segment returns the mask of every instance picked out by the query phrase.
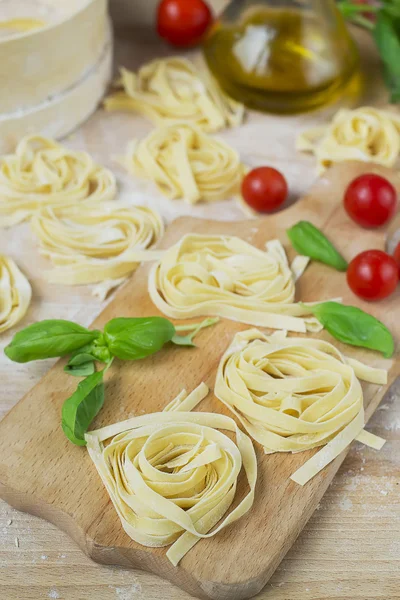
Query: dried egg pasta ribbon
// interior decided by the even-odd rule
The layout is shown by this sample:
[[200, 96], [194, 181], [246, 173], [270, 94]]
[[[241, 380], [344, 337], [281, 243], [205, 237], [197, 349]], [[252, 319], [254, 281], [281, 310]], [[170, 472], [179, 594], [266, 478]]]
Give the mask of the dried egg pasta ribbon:
[[[212, 537], [225, 527], [234, 522], [250, 510], [254, 500], [254, 493], [257, 476], [257, 463], [254, 449], [250, 438], [239, 430], [232, 418], [212, 413], [190, 412], [208, 393], [208, 387], [202, 384], [188, 396], [183, 392], [168, 406], [166, 411], [137, 417], [91, 432], [85, 436], [89, 453], [110, 496], [125, 531], [133, 540], [145, 546], [158, 547], [172, 545], [166, 555], [175, 567], [186, 553], [202, 538]], [[250, 490], [232, 511], [224, 518], [235, 497], [238, 476], [243, 466]], [[235, 433], [236, 444], [222, 432], [218, 428]]]
[[369, 107], [362, 107], [354, 110], [343, 109], [338, 112], [329, 125], [316, 127], [301, 134], [297, 139], [296, 148], [301, 151], [308, 151], [314, 154], [317, 160], [318, 173], [321, 173], [333, 163], [342, 161], [355, 160], [366, 162], [374, 162], [389, 167], [394, 165], [400, 154], [400, 115], [387, 111]]
[[193, 63], [186, 59], [177, 57], [170, 57], [162, 59], [155, 60], [143, 66], [136, 74], [122, 67], [120, 83], [124, 91], [119, 91], [107, 98], [104, 103], [107, 110], [131, 110], [139, 112], [150, 119], [157, 125], [174, 125], [178, 123], [184, 123], [196, 125], [204, 131], [214, 132], [228, 126], [238, 126], [243, 122], [244, 112], [244, 106], [225, 95], [206, 70], [199, 71]]
[[200, 201], [210, 202], [228, 198], [238, 193], [243, 175], [244, 169], [237, 152], [224, 142], [206, 134], [199, 129], [185, 124], [154, 129], [144, 140], [130, 142], [124, 161], [125, 167], [134, 175], [152, 180], [158, 187], [163, 194], [172, 199], [183, 198], [188, 204], [194, 204]]
[[216, 396], [235, 414], [251, 437], [262, 445], [266, 453], [281, 452], [296, 452], [310, 449], [327, 444], [290, 477], [302, 486], [333, 460], [355, 439], [376, 447], [381, 447], [383, 440], [363, 431], [364, 425], [363, 392], [358, 378], [379, 385], [387, 383], [387, 370], [373, 368], [343, 356], [332, 344], [319, 339], [287, 338], [285, 332], [278, 332], [268, 337], [255, 328], [236, 335], [220, 362], [214, 391]]
[[29, 282], [25, 276], [20, 270], [12, 259], [0, 254], [0, 333], [12, 327], [22, 319], [26, 313], [31, 301], [32, 291]]
[[38, 239], [40, 252], [51, 260], [55, 268], [48, 273], [48, 280], [54, 283], [74, 285], [104, 282], [105, 288], [95, 288], [95, 293], [100, 296], [113, 286], [111, 282], [118, 280], [116, 284], [135, 270], [142, 261], [159, 259], [163, 252], [150, 249], [158, 242], [164, 231], [163, 221], [157, 211], [144, 207], [130, 207], [118, 206], [117, 202], [104, 203], [99, 206], [82, 206], [65, 209], [55, 209], [47, 207], [32, 217], [31, 226]]
[[7, 155], [0, 157], [0, 227], [8, 227], [28, 219], [41, 208], [47, 206], [70, 206], [76, 204], [90, 203], [91, 204], [113, 199], [116, 193], [116, 183], [114, 175], [109, 170], [95, 164], [92, 158], [86, 152], [69, 150], [55, 141], [39, 136], [27, 136], [20, 141], [14, 154]]
[[[149, 292], [153, 302], [161, 312], [171, 318], [184, 319], [199, 316], [218, 316], [253, 325], [300, 332], [310, 330], [317, 331], [322, 328], [316, 318], [302, 318], [308, 310], [295, 302], [295, 277], [289, 266], [285, 251], [278, 240], [268, 242], [266, 251], [260, 250], [237, 237], [188, 234], [180, 242], [166, 251], [160, 261], [152, 267], [149, 277]], [[306, 262], [296, 263], [296, 278], [305, 267]]]

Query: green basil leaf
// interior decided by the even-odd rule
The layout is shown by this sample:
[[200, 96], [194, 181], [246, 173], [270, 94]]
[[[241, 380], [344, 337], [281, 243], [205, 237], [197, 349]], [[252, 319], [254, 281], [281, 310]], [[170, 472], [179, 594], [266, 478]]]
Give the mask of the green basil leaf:
[[304, 305], [321, 323], [330, 334], [341, 342], [354, 346], [361, 347], [381, 352], [387, 359], [393, 356], [395, 346], [393, 336], [384, 324], [371, 315], [356, 307], [343, 305], [335, 302], [326, 302], [314, 305]]
[[175, 333], [175, 327], [170, 321], [161, 317], [147, 317], [145, 318], [117, 318], [108, 322], [104, 329], [104, 336], [109, 350], [113, 356], [123, 360], [136, 360], [144, 358], [159, 351], [167, 342], [171, 341]]
[[219, 317], [215, 318], [207, 318], [202, 322], [198, 324], [177, 326], [175, 327], [176, 331], [188, 331], [192, 329], [192, 332], [184, 336], [175, 334], [171, 340], [174, 344], [182, 346], [197, 347], [193, 342], [193, 338], [197, 335], [199, 331], [215, 324], [219, 321]]
[[94, 355], [88, 351], [82, 351], [84, 352], [75, 353], [70, 359], [67, 364], [67, 366], [75, 367], [76, 366], [81, 366], [89, 362], [93, 362], [98, 359]]
[[31, 361], [64, 356], [86, 345], [90, 342], [96, 339], [100, 335], [100, 331], [91, 331], [73, 322], [64, 320], [44, 320], [33, 324], [15, 334], [10, 344], [6, 347], [4, 351], [8, 358], [15, 362], [23, 363]]
[[88, 360], [78, 365], [72, 365], [68, 363], [64, 368], [65, 372], [73, 376], [80, 377], [86, 377], [90, 375], [95, 372], [95, 362], [92, 360]]
[[393, 103], [400, 102], [400, 18], [387, 13], [384, 9], [379, 12], [374, 32], [374, 38], [380, 53], [384, 68], [385, 80], [391, 92], [391, 100]]
[[92, 374], [78, 384], [76, 391], [64, 402], [62, 409], [62, 429], [70, 441], [77, 445], [82, 446], [87, 445], [84, 436], [92, 421], [102, 407], [104, 402], [104, 397], [103, 370]]
[[294, 248], [298, 253], [309, 257], [315, 260], [331, 266], [340, 271], [347, 271], [348, 264], [345, 260], [323, 233], [311, 223], [307, 221], [300, 221], [286, 232]]

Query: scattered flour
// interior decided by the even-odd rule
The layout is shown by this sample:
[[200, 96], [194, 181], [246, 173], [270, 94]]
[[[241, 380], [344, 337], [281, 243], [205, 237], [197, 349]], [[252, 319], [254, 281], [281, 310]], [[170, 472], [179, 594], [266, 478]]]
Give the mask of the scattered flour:
[[140, 583], [138, 581], [129, 586], [119, 587], [109, 586], [109, 588], [114, 589], [116, 594], [116, 600], [137, 600], [138, 596], [142, 590]]
[[339, 508], [344, 511], [351, 511], [353, 507], [353, 505], [352, 501], [348, 498], [346, 496], [339, 504]]
[[400, 429], [400, 417], [396, 417], [398, 418], [394, 418], [392, 422], [385, 426], [385, 430], [390, 431], [399, 431]]
[[41, 560], [47, 560], [48, 558], [48, 556], [44, 554], [40, 556]]
[[56, 589], [54, 589], [54, 588], [50, 590], [48, 594], [48, 597], [52, 599], [58, 599], [60, 598], [60, 594], [58, 593]]

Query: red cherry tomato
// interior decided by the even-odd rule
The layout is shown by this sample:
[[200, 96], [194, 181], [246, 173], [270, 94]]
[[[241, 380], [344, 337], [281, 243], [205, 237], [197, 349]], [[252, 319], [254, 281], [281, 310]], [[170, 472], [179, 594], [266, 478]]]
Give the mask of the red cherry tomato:
[[157, 20], [157, 31], [160, 36], [173, 45], [183, 47], [192, 46], [200, 42], [204, 34], [212, 22], [212, 14], [210, 8], [204, 0], [161, 0], [158, 7]]
[[380, 250], [369, 250], [361, 253], [352, 260], [348, 268], [347, 275], [347, 279], [349, 286], [354, 293], [362, 299], [371, 301], [384, 299], [394, 292], [399, 281], [399, 269], [395, 259], [391, 256]]
[[271, 167], [258, 167], [249, 172], [244, 178], [242, 184], [242, 195], [245, 201], [250, 207], [259, 212], [271, 212], [283, 204], [287, 197], [288, 193], [288, 186], [285, 178], [279, 171]]
[[399, 277], [400, 275], [400, 243], [399, 243], [396, 248], [393, 255], [396, 262], [399, 268]]
[[368, 228], [372, 228], [379, 227], [386, 223], [394, 214], [396, 208], [397, 198], [396, 190], [389, 181], [379, 175], [371, 174], [365, 174], [352, 181], [345, 192], [344, 201], [345, 208], [350, 217], [357, 223], [363, 227]]

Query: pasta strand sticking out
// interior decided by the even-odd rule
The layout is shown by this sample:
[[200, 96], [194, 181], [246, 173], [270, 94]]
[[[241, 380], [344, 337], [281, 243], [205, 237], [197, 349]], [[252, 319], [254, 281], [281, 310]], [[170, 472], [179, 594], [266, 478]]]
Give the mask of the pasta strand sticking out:
[[39, 136], [27, 136], [20, 141], [14, 154], [7, 155], [0, 158], [0, 227], [9, 227], [27, 219], [44, 206], [60, 206], [65, 207], [77, 204], [93, 204], [113, 199], [116, 194], [116, 181], [112, 172], [95, 164], [92, 158], [86, 152], [69, 150], [55, 141]]
[[[86, 434], [87, 449], [109, 494], [126, 533], [139, 544], [151, 547], [162, 547], [172, 544], [166, 555], [175, 567], [187, 552], [201, 539], [211, 537], [249, 511], [253, 503], [257, 472], [256, 456], [250, 438], [240, 431], [233, 419], [214, 413], [190, 412], [209, 392], [204, 382], [189, 395], [184, 391], [166, 407], [166, 411], [133, 418]], [[243, 466], [250, 490], [231, 512], [225, 516], [235, 498], [238, 476]], [[222, 429], [235, 433], [236, 443], [218, 430]]]
[[317, 160], [318, 173], [323, 173], [325, 169], [333, 163], [344, 161], [355, 160], [366, 162], [374, 162], [389, 167], [394, 165], [400, 154], [400, 115], [383, 110], [369, 107], [365, 107], [352, 110], [342, 109], [335, 116], [329, 125], [316, 127], [301, 134], [297, 139], [296, 148], [301, 151], [307, 151], [313, 153]]
[[358, 378], [379, 385], [387, 383], [387, 370], [369, 367], [344, 356], [331, 344], [322, 340], [286, 337], [285, 331], [268, 336], [253, 328], [236, 335], [220, 362], [215, 385], [215, 395], [235, 414], [251, 437], [262, 445], [266, 453], [303, 451], [327, 444], [324, 448], [304, 465], [291, 477], [302, 486], [334, 459], [356, 438], [375, 447], [381, 447], [383, 441], [363, 431], [364, 424], [363, 392]]
[[244, 115], [244, 106], [225, 95], [216, 82], [205, 69], [199, 70], [187, 59], [176, 57], [155, 60], [141, 67], [137, 74], [122, 68], [120, 83], [123, 89], [107, 98], [104, 103], [107, 110], [132, 110], [140, 113], [147, 117], [154, 123], [161, 126], [183, 123], [197, 126], [206, 132], [214, 132], [229, 126], [237, 126], [242, 123]]

